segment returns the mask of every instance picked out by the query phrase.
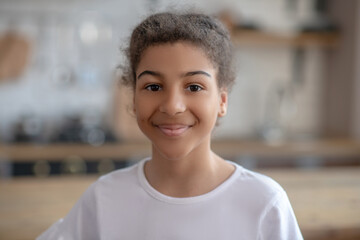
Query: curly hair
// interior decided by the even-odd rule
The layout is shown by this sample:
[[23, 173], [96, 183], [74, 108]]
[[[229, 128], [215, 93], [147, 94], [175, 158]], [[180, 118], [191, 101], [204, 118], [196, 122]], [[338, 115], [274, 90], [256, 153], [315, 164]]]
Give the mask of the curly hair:
[[225, 26], [217, 19], [204, 14], [194, 13], [177, 13], [165, 12], [151, 15], [138, 25], [135, 28], [132, 33], [129, 46], [125, 51], [128, 60], [128, 64], [122, 67], [123, 72], [122, 79], [122, 83], [128, 86], [135, 87], [136, 83], [136, 70], [144, 52], [148, 47], [158, 45], [169, 43], [174, 43], [180, 41], [188, 42], [202, 49], [217, 70], [217, 79], [219, 88], [226, 88], [229, 92], [234, 82], [235, 76], [233, 68], [233, 51], [229, 33]]

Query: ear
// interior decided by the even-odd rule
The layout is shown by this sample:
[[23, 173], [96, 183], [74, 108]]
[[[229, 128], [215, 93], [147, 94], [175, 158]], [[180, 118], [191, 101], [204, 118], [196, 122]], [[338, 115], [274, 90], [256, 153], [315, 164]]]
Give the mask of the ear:
[[223, 89], [220, 90], [219, 104], [219, 108], [218, 117], [222, 117], [226, 115], [227, 111], [228, 99], [228, 94], [227, 90]]

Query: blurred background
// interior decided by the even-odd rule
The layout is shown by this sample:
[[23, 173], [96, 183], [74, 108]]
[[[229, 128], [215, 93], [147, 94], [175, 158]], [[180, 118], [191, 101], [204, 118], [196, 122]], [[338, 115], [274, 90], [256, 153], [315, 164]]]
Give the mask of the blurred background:
[[[235, 48], [237, 79], [231, 94], [228, 114], [214, 132], [213, 149], [219, 154], [248, 168], [265, 173], [280, 182], [287, 191], [306, 239], [360, 239], [360, 2], [356, 0], [226, 0], [220, 1], [126, 0], [0, 0], [0, 239], [32, 239], [57, 219], [64, 216], [88, 185], [101, 175], [113, 170], [129, 166], [150, 154], [150, 145], [138, 130], [133, 117], [128, 113], [132, 95], [117, 82], [121, 73], [117, 67], [125, 61], [122, 49], [126, 47], [131, 30], [149, 13], [172, 9], [195, 9], [218, 17], [229, 28]], [[37, 214], [29, 214], [35, 208]]]

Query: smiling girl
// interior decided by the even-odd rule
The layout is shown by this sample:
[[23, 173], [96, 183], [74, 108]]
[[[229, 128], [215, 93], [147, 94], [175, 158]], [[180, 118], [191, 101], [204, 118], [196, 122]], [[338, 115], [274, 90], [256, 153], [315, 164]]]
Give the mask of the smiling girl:
[[128, 51], [129, 66], [124, 73], [123, 82], [132, 88], [134, 95], [134, 110], [139, 127], [152, 143], [152, 156], [131, 167], [115, 171], [102, 177], [89, 188], [65, 218], [55, 224], [37, 239], [194, 239], [198, 240], [241, 239], [302, 239], [294, 214], [286, 194], [282, 188], [270, 178], [248, 170], [234, 163], [223, 159], [211, 150], [211, 135], [219, 117], [223, 117], [227, 113], [228, 95], [234, 80], [232, 68], [232, 50], [229, 34], [220, 22], [206, 15], [196, 14], [161, 13], [150, 16], [137, 26], [132, 34]]

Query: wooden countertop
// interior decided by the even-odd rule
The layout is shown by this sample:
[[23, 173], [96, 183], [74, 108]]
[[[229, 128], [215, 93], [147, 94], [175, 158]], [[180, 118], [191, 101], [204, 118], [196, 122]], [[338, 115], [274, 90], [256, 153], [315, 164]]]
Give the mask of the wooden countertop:
[[[277, 180], [287, 192], [293, 207], [305, 239], [323, 240], [360, 239], [360, 166], [350, 168], [325, 168], [314, 170], [278, 169], [262, 170], [261, 172]], [[44, 178], [16, 178], [0, 182], [0, 239], [15, 240], [33, 239], [57, 220], [65, 215], [88, 186], [97, 179], [97, 176], [80, 176], [76, 177], [66, 176]]]
[[[360, 157], [360, 141], [349, 139], [320, 139], [322, 140], [300, 141], [288, 141], [273, 143], [258, 141], [236, 140], [214, 140], [212, 146], [214, 151], [225, 158], [231, 158], [245, 155], [257, 157], [288, 157], [307, 156], [330, 157], [342, 158], [347, 157]], [[29, 161], [46, 160], [50, 161], [57, 160], [61, 160], [67, 157], [75, 155], [87, 159], [100, 159], [104, 158], [123, 159], [136, 159], [151, 155], [151, 144], [147, 142], [120, 142], [118, 143], [110, 143], [95, 147], [90, 145], [80, 144], [23, 144], [18, 144], [0, 145], [0, 159], [4, 158], [14, 162], [19, 161]]]

